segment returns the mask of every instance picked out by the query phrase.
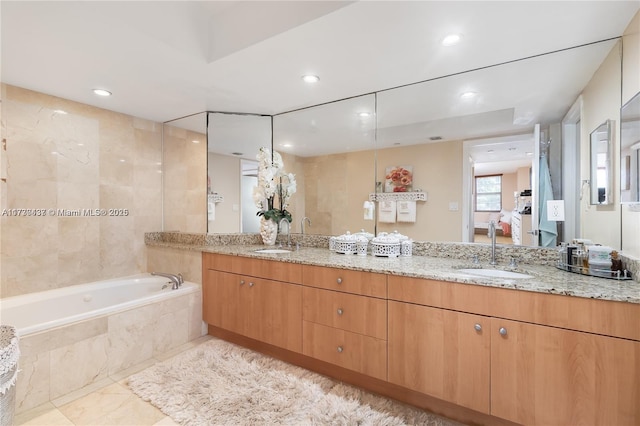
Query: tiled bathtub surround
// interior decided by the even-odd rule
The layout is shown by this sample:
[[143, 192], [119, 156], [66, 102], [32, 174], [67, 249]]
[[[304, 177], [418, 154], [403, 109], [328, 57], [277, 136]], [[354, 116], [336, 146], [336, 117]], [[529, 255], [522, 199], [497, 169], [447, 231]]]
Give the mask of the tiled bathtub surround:
[[2, 232], [0, 245], [1, 281], [0, 296], [6, 297], [144, 272], [146, 266], [144, 233], [162, 228], [161, 182], [162, 142], [161, 124], [105, 110], [8, 85], [2, 85], [2, 138], [6, 140], [6, 150], [2, 156], [2, 175], [7, 181], [1, 181], [2, 209], [63, 209], [128, 209], [128, 214], [117, 216], [63, 216], [47, 212], [46, 216], [4, 216], [0, 217]]
[[20, 372], [16, 388], [16, 411], [21, 412], [62, 396], [116, 374], [203, 335], [202, 320], [202, 291], [194, 292], [159, 302], [50, 330], [21, 337], [20, 342], [21, 357], [19, 363]]

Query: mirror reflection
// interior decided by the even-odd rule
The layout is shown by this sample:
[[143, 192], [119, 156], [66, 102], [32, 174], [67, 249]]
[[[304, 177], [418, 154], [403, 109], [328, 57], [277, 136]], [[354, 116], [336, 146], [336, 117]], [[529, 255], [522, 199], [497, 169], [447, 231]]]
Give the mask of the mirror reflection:
[[640, 203], [640, 93], [637, 93], [621, 110], [621, 120], [620, 143], [621, 146], [620, 171], [621, 199], [622, 203]]
[[611, 133], [612, 125], [610, 120], [607, 121], [596, 128], [590, 135], [590, 143], [591, 187], [590, 196], [592, 205], [603, 205], [612, 204], [612, 173], [611, 156], [612, 148]]
[[375, 142], [375, 95], [366, 95], [332, 103], [273, 116], [273, 133], [274, 150], [281, 152], [286, 169], [295, 174], [297, 182], [297, 192], [291, 199], [290, 211], [293, 217], [292, 232], [302, 232], [302, 218], [309, 217], [312, 224], [304, 227], [306, 233], [325, 235], [340, 235], [348, 231], [353, 233], [362, 230], [374, 233], [374, 218], [365, 216], [364, 204], [374, 190]]
[[261, 146], [271, 148], [271, 117], [262, 115], [219, 113], [208, 113], [207, 174], [207, 228], [209, 233], [236, 233], [241, 232], [254, 233], [259, 231], [259, 219], [256, 215], [257, 209], [253, 200], [253, 189], [257, 184], [257, 165], [256, 156]]
[[[200, 228], [215, 233], [256, 232], [256, 207], [250, 197], [232, 198], [234, 193], [249, 194], [247, 189], [233, 192], [231, 188], [253, 187], [255, 158], [260, 146], [271, 146], [282, 155], [286, 169], [296, 175], [298, 186], [289, 208], [293, 216], [292, 232], [301, 232], [301, 219], [308, 216], [313, 224], [304, 228], [307, 233], [333, 235], [364, 230], [371, 233], [396, 230], [418, 241], [452, 241], [485, 242], [486, 226], [492, 220], [497, 222], [502, 243], [537, 245], [539, 162], [542, 142], [546, 151], [554, 199], [564, 199], [567, 210], [566, 223], [558, 222], [558, 240], [563, 241], [563, 229], [579, 230], [582, 211], [580, 207], [581, 146], [588, 146], [579, 139], [589, 139], [586, 120], [581, 123], [579, 114], [572, 119], [576, 137], [572, 146], [560, 137], [566, 133], [569, 113], [580, 102], [578, 110], [595, 111], [589, 119], [617, 118], [619, 103], [614, 112], [602, 109], [601, 97], [617, 95], [614, 89], [598, 90], [602, 80], [607, 79], [607, 88], [620, 88], [620, 73], [610, 73], [604, 63], [619, 60], [615, 53], [618, 39], [601, 42], [400, 87], [339, 101], [275, 115], [271, 117], [212, 113], [209, 118], [209, 162], [202, 194], [208, 194], [202, 220], [194, 215], [189, 227], [178, 228], [167, 221], [166, 230]], [[380, 219], [380, 203], [376, 201], [373, 213], [367, 206], [369, 199], [392, 189], [387, 177], [393, 169], [405, 169], [411, 174], [411, 185], [402, 188], [410, 192], [423, 192], [425, 200], [408, 207], [410, 221], [397, 221]], [[499, 175], [500, 188], [481, 195], [477, 179]], [[514, 238], [513, 214], [520, 214], [520, 234]], [[499, 202], [478, 207], [481, 197], [499, 197]], [[210, 196], [222, 197], [211, 208]], [[568, 146], [575, 151], [565, 156]], [[268, 124], [272, 119], [273, 135]]]

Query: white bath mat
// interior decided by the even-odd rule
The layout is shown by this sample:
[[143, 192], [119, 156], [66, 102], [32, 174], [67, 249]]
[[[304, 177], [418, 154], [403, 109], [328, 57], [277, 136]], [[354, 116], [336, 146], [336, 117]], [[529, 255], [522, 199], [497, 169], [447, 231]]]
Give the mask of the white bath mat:
[[175, 357], [155, 365], [131, 377], [128, 382], [132, 390], [143, 399], [150, 402], [175, 421], [185, 425], [414, 425], [452, 426], [460, 424], [332, 380], [317, 374], [218, 339], [213, 339]]

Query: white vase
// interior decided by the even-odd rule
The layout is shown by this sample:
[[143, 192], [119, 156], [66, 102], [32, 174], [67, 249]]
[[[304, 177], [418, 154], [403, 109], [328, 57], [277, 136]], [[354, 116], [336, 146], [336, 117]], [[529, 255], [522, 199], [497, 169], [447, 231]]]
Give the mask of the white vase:
[[260, 224], [260, 232], [264, 245], [275, 245], [276, 240], [278, 231], [278, 226], [276, 222], [272, 220], [261, 217]]

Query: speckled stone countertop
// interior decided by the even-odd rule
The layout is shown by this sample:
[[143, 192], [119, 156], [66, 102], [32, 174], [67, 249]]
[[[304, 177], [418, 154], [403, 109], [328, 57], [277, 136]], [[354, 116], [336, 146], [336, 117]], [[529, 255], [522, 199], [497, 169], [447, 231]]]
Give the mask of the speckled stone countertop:
[[[198, 239], [186, 243], [150, 237], [145, 239], [147, 245], [257, 258], [269, 259], [278, 261], [340, 268], [461, 283], [581, 297], [640, 304], [640, 283], [633, 280], [618, 280], [587, 276], [564, 271], [552, 266], [521, 263], [515, 268], [509, 268], [506, 262], [500, 262], [495, 268], [481, 259], [480, 264], [473, 264], [468, 260], [439, 257], [418, 256], [390, 258], [369, 256], [347, 255], [332, 252], [325, 248], [306, 247], [283, 254], [259, 253], [255, 250], [269, 248], [254, 241], [240, 241], [232, 238], [224, 243], [212, 245]], [[459, 271], [463, 268], [479, 268], [479, 267], [524, 273], [533, 277], [512, 279], [479, 276]]]

